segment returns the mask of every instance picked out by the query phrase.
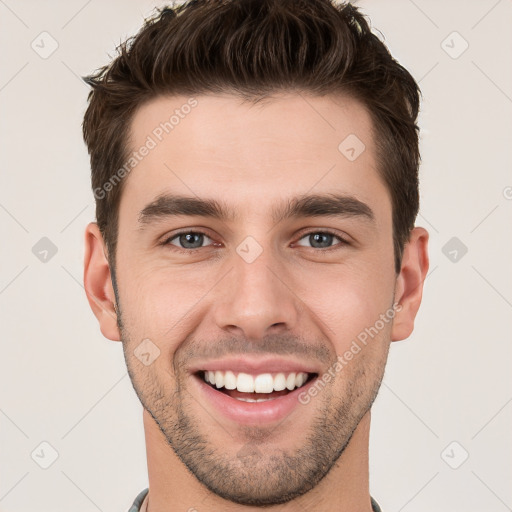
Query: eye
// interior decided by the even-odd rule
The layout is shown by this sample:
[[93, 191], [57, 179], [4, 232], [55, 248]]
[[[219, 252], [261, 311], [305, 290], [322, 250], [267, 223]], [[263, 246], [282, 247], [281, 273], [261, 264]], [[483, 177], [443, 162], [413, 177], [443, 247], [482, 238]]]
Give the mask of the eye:
[[[318, 249], [327, 249], [336, 248], [336, 246], [343, 246], [350, 243], [340, 236], [329, 231], [324, 230], [322, 231], [314, 231], [307, 233], [300, 238], [296, 245]], [[192, 250], [196, 250], [204, 247], [205, 241], [214, 242], [206, 233], [199, 231], [184, 231], [175, 234], [165, 240], [162, 245], [172, 245], [185, 252], [189, 252]], [[336, 238], [339, 242], [333, 245]], [[306, 240], [306, 243], [301, 243], [302, 240]]]
[[[333, 247], [332, 243], [336, 238], [341, 242], [335, 245], [343, 246], [348, 244], [348, 242], [340, 236], [335, 234], [328, 231], [317, 231], [308, 233], [300, 238], [298, 245], [309, 247], [316, 249], [328, 249]], [[310, 245], [304, 245], [299, 242], [304, 239], [306, 239]]]
[[202, 247], [205, 240], [213, 241], [205, 233], [201, 232], [191, 231], [187, 231], [176, 234], [169, 238], [164, 242], [164, 246], [169, 244], [177, 246], [180, 249], [198, 249]]

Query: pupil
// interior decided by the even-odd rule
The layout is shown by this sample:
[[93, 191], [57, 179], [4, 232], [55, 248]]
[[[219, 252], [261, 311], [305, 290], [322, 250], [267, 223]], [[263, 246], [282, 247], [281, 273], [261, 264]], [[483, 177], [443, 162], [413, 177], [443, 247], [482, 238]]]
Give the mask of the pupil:
[[[187, 233], [180, 236], [180, 242], [184, 248], [197, 248], [201, 246], [202, 244], [202, 237], [203, 235], [199, 233]], [[199, 245], [195, 246], [193, 246], [198, 241], [200, 241]], [[191, 247], [192, 244], [193, 247]]]
[[[322, 247], [329, 246], [331, 241], [332, 241], [333, 235], [332, 235], [328, 233], [316, 233], [312, 235], [310, 235], [310, 242], [313, 247], [315, 247], [315, 244], [319, 243]], [[322, 243], [322, 237], [323, 239], [323, 246]]]

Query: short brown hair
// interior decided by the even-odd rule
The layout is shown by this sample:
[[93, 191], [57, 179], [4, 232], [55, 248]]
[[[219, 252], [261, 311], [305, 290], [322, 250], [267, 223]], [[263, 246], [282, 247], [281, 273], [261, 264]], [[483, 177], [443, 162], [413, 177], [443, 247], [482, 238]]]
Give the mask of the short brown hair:
[[333, 0], [193, 0], [176, 7], [165, 7], [146, 22], [139, 32], [118, 47], [118, 55], [110, 64], [83, 79], [92, 87], [83, 123], [83, 135], [90, 155], [92, 187], [95, 192], [97, 222], [107, 245], [110, 264], [114, 265], [118, 226], [118, 210], [124, 179], [116, 186], [102, 188], [114, 178], [129, 156], [129, 130], [135, 110], [147, 101], [162, 95], [195, 95], [211, 93], [231, 93], [247, 100], [259, 101], [275, 92], [298, 91], [320, 95], [345, 93], [363, 104], [372, 117], [380, 174], [389, 191], [392, 205], [395, 270], [399, 273], [404, 246], [408, 240], [419, 209], [418, 170], [420, 160], [417, 119], [421, 91], [410, 73], [391, 56], [384, 43], [372, 32], [364, 15], [350, 3], [337, 3]]

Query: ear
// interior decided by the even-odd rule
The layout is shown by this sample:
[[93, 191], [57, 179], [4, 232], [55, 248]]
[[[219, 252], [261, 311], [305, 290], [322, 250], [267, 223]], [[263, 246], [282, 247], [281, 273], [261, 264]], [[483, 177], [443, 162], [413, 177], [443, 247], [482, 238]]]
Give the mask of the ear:
[[410, 336], [414, 328], [414, 321], [422, 299], [423, 285], [429, 267], [428, 248], [428, 233], [424, 228], [416, 227], [411, 231], [410, 240], [405, 244], [400, 273], [397, 278], [395, 289], [395, 303], [400, 305], [397, 309], [394, 319], [391, 335], [392, 341], [398, 341], [403, 340]]
[[92, 310], [99, 322], [102, 334], [107, 338], [113, 341], [120, 341], [121, 338], [117, 323], [117, 314], [115, 306], [115, 298], [105, 244], [100, 231], [96, 223], [91, 223], [86, 228], [85, 237], [84, 280], [84, 286], [90, 306]]

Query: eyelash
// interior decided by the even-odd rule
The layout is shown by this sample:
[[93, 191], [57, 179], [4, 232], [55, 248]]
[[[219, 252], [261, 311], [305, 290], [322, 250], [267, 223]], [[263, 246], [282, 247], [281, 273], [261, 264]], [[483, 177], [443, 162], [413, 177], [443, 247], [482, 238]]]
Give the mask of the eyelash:
[[[189, 254], [204, 248], [204, 247], [189, 249], [181, 248], [170, 242], [184, 234], [200, 234], [211, 240], [213, 239], [205, 232], [200, 230], [186, 230], [174, 234], [163, 241], [161, 245], [166, 246], [172, 246], [172, 250], [175, 250], [181, 253]], [[313, 230], [302, 234], [299, 241], [308, 236], [319, 233], [324, 234], [328, 234], [338, 239], [341, 242], [329, 248], [318, 248], [310, 247], [308, 248], [317, 251], [329, 252], [350, 244], [349, 242], [338, 234], [328, 229], [323, 229], [321, 230]]]

